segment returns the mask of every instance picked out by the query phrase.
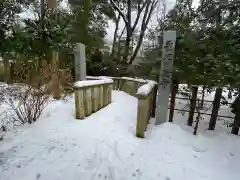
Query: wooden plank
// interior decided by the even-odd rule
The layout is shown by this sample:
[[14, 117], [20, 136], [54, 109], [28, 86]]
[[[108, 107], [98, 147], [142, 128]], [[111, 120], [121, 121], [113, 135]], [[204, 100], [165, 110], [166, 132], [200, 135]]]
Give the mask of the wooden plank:
[[83, 102], [84, 104], [83, 99], [84, 99], [83, 96], [83, 89], [77, 89], [79, 90], [75, 90], [75, 109], [76, 119], [83, 119], [84, 117], [84, 106]]
[[146, 127], [147, 115], [146, 110], [148, 102], [147, 103], [148, 99], [138, 99], [138, 102], [137, 117], [136, 134], [136, 136], [140, 138], [144, 138], [145, 131]]
[[136, 82], [134, 82], [134, 90], [133, 94], [134, 96], [137, 92], [138, 88], [138, 83]]
[[99, 109], [101, 109], [102, 108], [104, 104], [104, 99], [103, 90], [103, 86], [102, 84], [99, 88], [99, 99], [100, 97], [99, 102]]
[[83, 92], [84, 98], [84, 116], [86, 117], [90, 115], [91, 113], [92, 108], [91, 110], [91, 103], [92, 105], [91, 100], [91, 96], [90, 92], [91, 94], [91, 89], [89, 88], [84, 88]]
[[120, 87], [120, 91], [122, 91], [126, 92], [126, 81], [128, 80], [122, 79], [121, 80]]
[[111, 103], [112, 101], [112, 96], [113, 86], [112, 83], [109, 87], [109, 92], [108, 90], [109, 95], [108, 93], [109, 100], [108, 98], [108, 103]]
[[153, 90], [153, 94], [152, 107], [151, 117], [155, 117], [156, 107], [157, 93], [157, 85], [155, 85]]
[[146, 114], [145, 127], [145, 131], [147, 128], [147, 126], [149, 123], [151, 113], [150, 112], [151, 104], [150, 106], [151, 102], [151, 96], [149, 95], [146, 100], [146, 106], [144, 110]]
[[103, 85], [103, 106], [106, 106], [108, 103], [108, 86], [110, 85], [106, 84], [108, 85]]
[[94, 87], [90, 90], [92, 90], [92, 112], [96, 112], [98, 109], [98, 88], [96, 87]]
[[88, 106], [88, 115], [91, 115], [93, 111], [92, 108], [92, 92], [91, 94], [92, 90], [91, 89], [93, 88], [89, 87], [87, 89], [87, 98], [88, 104], [87, 102]]
[[100, 108], [100, 86], [95, 86], [96, 90], [95, 88], [96, 93], [95, 91], [96, 95], [96, 107], [98, 111]]
[[119, 80], [118, 79], [114, 79], [114, 88], [113, 86], [114, 90], [118, 90], [119, 88]]
[[129, 93], [131, 95], [135, 95], [136, 94], [134, 86], [135, 86], [135, 82], [133, 81], [127, 81], [127, 93]]

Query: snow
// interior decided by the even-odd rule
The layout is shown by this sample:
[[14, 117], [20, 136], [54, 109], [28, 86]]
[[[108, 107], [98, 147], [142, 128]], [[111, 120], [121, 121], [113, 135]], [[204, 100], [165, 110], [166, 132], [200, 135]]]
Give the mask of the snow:
[[90, 86], [104, 84], [113, 83], [113, 81], [114, 80], [110, 79], [104, 78], [106, 79], [94, 80], [90, 80], [78, 81], [74, 83], [74, 87], [77, 88], [85, 87]]
[[147, 80], [136, 78], [124, 77], [120, 77], [123, 79], [133, 81], [144, 83], [146, 83], [150, 82], [156, 84], [157, 84], [155, 81], [151, 80]]
[[87, 76], [87, 79], [92, 80], [90, 79], [97, 80], [106, 79], [110, 79], [114, 77], [106, 76]]
[[155, 83], [151, 82], [147, 82], [149, 83], [145, 84], [138, 88], [137, 95], [142, 95], [146, 96], [150, 94], [155, 85]]
[[88, 180], [135, 180], [133, 179], [143, 180], [238, 180], [240, 176], [239, 166], [240, 158], [240, 138], [227, 133], [227, 128], [222, 126], [219, 120], [215, 132], [206, 131], [206, 123], [201, 121], [197, 137], [192, 135], [193, 129], [184, 125], [187, 116], [183, 116], [179, 114], [175, 113], [174, 118], [174, 123], [165, 123], [155, 127], [153, 118], [147, 130], [145, 139], [136, 138], [135, 133], [137, 110], [137, 98], [120, 91], [113, 91], [113, 102], [106, 107], [88, 117], [84, 120], [78, 120], [74, 119], [74, 97], [69, 97], [66, 102], [62, 100], [56, 101], [49, 105], [43, 115], [35, 124], [20, 126], [8, 133], [0, 143], [0, 180], [7, 180]]

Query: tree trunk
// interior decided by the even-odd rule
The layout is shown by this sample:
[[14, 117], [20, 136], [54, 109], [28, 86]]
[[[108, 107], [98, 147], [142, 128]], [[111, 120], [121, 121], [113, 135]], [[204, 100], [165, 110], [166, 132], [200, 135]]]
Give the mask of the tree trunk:
[[115, 47], [116, 48], [117, 34], [119, 27], [120, 18], [120, 14], [118, 12], [117, 22], [116, 20], [115, 26], [116, 24], [114, 35], [113, 43], [112, 44], [112, 48], [111, 57], [114, 57], [115, 55], [115, 49], [116, 51]]
[[209, 128], [207, 129], [212, 130], [216, 129], [215, 128], [217, 118], [219, 109], [220, 108], [220, 104], [222, 92], [222, 88], [217, 88], [216, 91], [213, 104], [212, 112], [209, 124]]
[[123, 58], [126, 63], [128, 60], [130, 46], [131, 38], [131, 28], [130, 31], [127, 27], [127, 34], [125, 46], [124, 54]]
[[4, 78], [6, 83], [9, 84], [11, 83], [11, 76], [10, 67], [9, 58], [3, 54], [2, 56], [3, 60], [4, 68]]
[[205, 90], [205, 85], [203, 85], [202, 94], [201, 107], [202, 109], [204, 104]]
[[238, 135], [239, 129], [240, 116], [238, 115], [236, 115], [234, 119], [233, 127], [232, 128], [231, 133], [235, 135]]
[[132, 0], [128, 0], [127, 3], [128, 7], [127, 14], [127, 23], [125, 23], [126, 25], [127, 34], [124, 53], [123, 59], [126, 61], [124, 62], [128, 62], [128, 58], [129, 54], [130, 44], [133, 32], [132, 34], [131, 20], [132, 6]]
[[120, 54], [121, 50], [120, 52], [121, 48], [120, 44], [121, 46], [120, 41], [125, 30], [125, 26], [121, 33], [118, 40], [118, 53], [117, 57], [120, 58]]
[[136, 57], [139, 50], [142, 44], [144, 36], [144, 33], [141, 33], [139, 39], [138, 43], [135, 49], [133, 54], [130, 59], [130, 63], [132, 63]]
[[198, 86], [192, 86], [192, 94], [190, 108], [188, 119], [188, 123], [187, 124], [188, 126], [192, 126], [193, 122], [194, 114], [196, 106], [197, 94], [198, 90]]
[[[56, 99], [60, 99], [61, 95], [60, 87], [60, 83], [58, 77], [58, 72], [59, 60], [58, 53], [57, 51], [53, 51], [52, 54], [52, 61], [51, 65], [53, 66], [52, 69], [53, 67], [53, 72], [51, 76], [51, 83], [53, 87], [52, 88], [52, 94], [55, 100]], [[51, 7], [51, 14], [54, 15], [55, 15], [55, 20], [57, 20], [56, 11], [57, 5], [57, 1], [55, 0], [48, 0], [48, 5], [50, 9]]]
[[200, 119], [200, 112], [198, 109], [197, 111], [196, 124], [195, 125], [193, 135], [197, 135], [197, 132]]
[[231, 87], [229, 87], [228, 92], [228, 99], [232, 99], [232, 91]]
[[175, 80], [173, 80], [172, 85], [171, 95], [170, 106], [169, 121], [169, 122], [173, 122], [174, 111], [175, 103], [176, 96], [178, 89], [178, 82]]
[[141, 26], [141, 30], [139, 40], [133, 54], [130, 59], [129, 63], [132, 63], [136, 57], [139, 50], [142, 44], [146, 29], [150, 20], [152, 14], [154, 9], [155, 8], [158, 1], [148, 1], [147, 3], [143, 17], [142, 23]]
[[45, 15], [45, 0], [41, 0], [40, 2], [41, 10], [41, 20], [43, 20]]

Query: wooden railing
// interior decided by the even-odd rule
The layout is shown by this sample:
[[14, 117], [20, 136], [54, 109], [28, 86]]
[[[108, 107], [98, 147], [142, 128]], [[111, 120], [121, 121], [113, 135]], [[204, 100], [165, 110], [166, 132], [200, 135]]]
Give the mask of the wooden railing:
[[136, 137], [144, 138], [146, 129], [151, 117], [155, 117], [156, 102], [157, 88], [157, 83], [153, 81], [123, 77], [94, 77], [88, 76], [86, 81], [82, 81], [76, 82], [74, 86], [75, 90], [75, 99], [76, 115], [76, 119], [82, 119], [99, 110], [107, 105], [111, 102], [112, 94], [112, 89], [116, 90], [123, 91], [131, 95], [136, 97], [138, 99], [136, 133]]
[[75, 107], [76, 119], [83, 119], [88, 116], [111, 103], [112, 99], [113, 80], [105, 78], [103, 79], [104, 78], [97, 79], [93, 80], [79, 81], [74, 84], [75, 98]]
[[143, 85], [147, 83], [147, 81], [146, 80], [130, 78], [126, 77], [120, 77], [122, 78], [117, 77], [113, 77], [114, 87], [112, 87], [116, 90], [123, 91], [133, 96], [136, 96], [136, 94], [138, 90], [138, 88], [139, 88]]
[[137, 93], [136, 96], [138, 99], [137, 119], [136, 132], [136, 136], [142, 138], [144, 138], [146, 129], [147, 129], [147, 125], [148, 125], [151, 118], [151, 117], [155, 117], [156, 102], [157, 90], [157, 86], [155, 82], [148, 82], [147, 84], [143, 85], [139, 88]]
[[136, 131], [136, 136], [142, 138], [143, 138], [151, 117], [155, 117], [156, 102], [157, 90], [157, 83], [153, 81], [123, 77], [122, 78], [114, 77], [113, 80], [114, 84], [113, 89], [123, 91], [129, 94], [138, 98], [137, 120]]

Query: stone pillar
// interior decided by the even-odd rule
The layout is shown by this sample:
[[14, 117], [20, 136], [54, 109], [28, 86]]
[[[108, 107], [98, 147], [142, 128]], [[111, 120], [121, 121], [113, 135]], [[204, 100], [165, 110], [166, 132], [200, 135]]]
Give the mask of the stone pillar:
[[75, 68], [75, 80], [77, 81], [86, 80], [86, 66], [85, 49], [85, 45], [81, 43], [77, 43], [76, 45], [75, 56], [75, 62], [74, 66], [75, 64], [74, 70]]
[[169, 99], [169, 95], [171, 87], [171, 85], [172, 73], [175, 50], [176, 36], [176, 31], [165, 31], [163, 34], [163, 44], [162, 53], [161, 66], [159, 82], [158, 89], [157, 103], [156, 112], [156, 120], [155, 124], [157, 125], [162, 124], [162, 123], [167, 121], [168, 103]]

